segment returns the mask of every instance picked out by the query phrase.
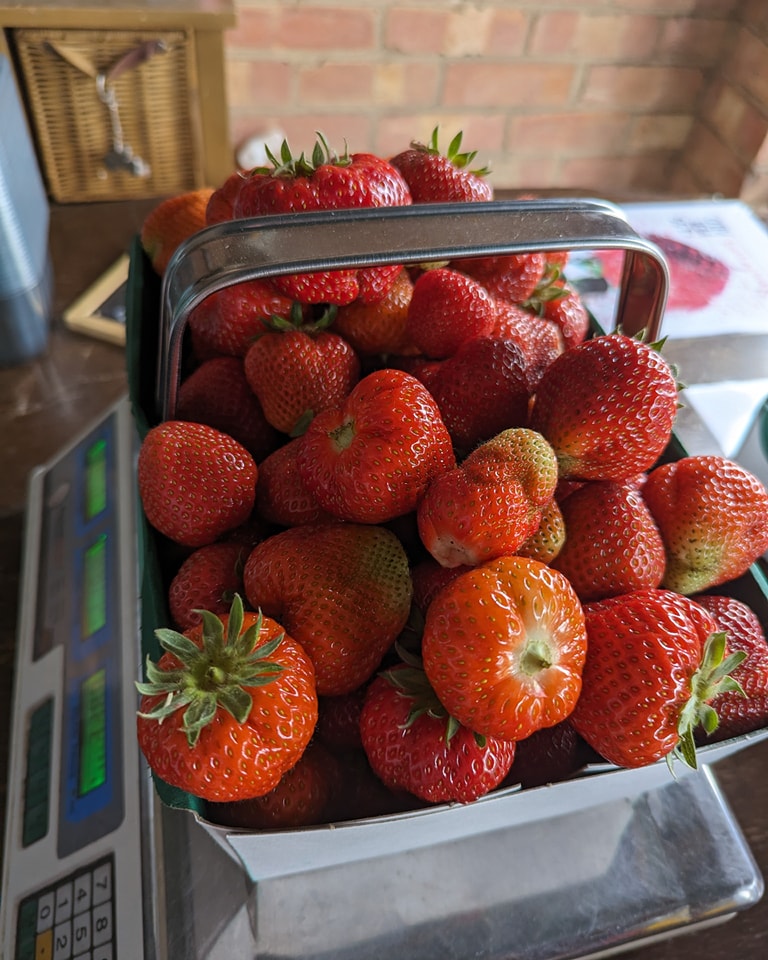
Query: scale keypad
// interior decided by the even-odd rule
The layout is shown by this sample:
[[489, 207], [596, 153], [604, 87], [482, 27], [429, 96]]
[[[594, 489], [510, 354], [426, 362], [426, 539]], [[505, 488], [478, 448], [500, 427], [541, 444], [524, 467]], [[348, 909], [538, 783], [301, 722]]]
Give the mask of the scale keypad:
[[19, 906], [15, 960], [114, 960], [116, 955], [114, 909], [114, 858], [110, 856], [77, 870], [68, 876], [24, 899]]

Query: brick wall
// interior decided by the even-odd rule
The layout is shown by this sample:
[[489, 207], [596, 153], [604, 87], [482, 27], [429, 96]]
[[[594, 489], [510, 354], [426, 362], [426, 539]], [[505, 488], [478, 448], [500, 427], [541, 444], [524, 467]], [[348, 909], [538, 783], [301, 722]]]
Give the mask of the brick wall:
[[285, 133], [294, 149], [310, 149], [317, 129], [335, 146], [392, 155], [414, 138], [426, 139], [438, 123], [446, 140], [461, 128], [465, 144], [492, 166], [491, 180], [497, 188], [581, 188], [607, 195], [619, 192], [716, 192], [735, 197], [747, 189], [758, 194], [768, 180], [768, 148], [762, 146], [768, 132], [768, 4], [763, 0], [523, 0], [511, 2], [432, 0], [372, 0], [358, 4], [336, 0], [237, 0], [238, 26], [226, 35], [228, 100], [233, 143], [276, 127]]

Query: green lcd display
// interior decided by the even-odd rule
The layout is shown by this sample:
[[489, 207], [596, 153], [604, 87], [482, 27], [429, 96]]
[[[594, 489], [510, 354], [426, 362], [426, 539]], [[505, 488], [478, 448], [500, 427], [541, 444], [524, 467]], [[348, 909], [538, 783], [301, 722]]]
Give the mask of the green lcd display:
[[82, 683], [80, 691], [80, 735], [78, 789], [79, 796], [83, 796], [103, 785], [106, 779], [106, 673], [104, 667], [91, 675]]
[[85, 461], [86, 465], [85, 503], [86, 520], [90, 520], [97, 516], [105, 510], [107, 505], [107, 445], [105, 439], [98, 439], [87, 448]]
[[84, 559], [82, 605], [82, 633], [83, 639], [88, 638], [106, 625], [106, 579], [107, 535], [102, 534], [86, 549]]

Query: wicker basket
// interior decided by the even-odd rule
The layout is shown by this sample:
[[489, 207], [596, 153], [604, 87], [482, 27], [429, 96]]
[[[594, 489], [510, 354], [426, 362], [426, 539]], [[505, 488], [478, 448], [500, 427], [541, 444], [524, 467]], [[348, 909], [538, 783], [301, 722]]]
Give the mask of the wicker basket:
[[[163, 32], [24, 29], [14, 32], [14, 42], [48, 191], [54, 201], [67, 202], [153, 197], [203, 187], [200, 126], [196, 102], [197, 81], [191, 38], [183, 31]], [[105, 88], [116, 104], [123, 144], [136, 163], [117, 162], [111, 113], [103, 97]], [[114, 67], [143, 46], [152, 48], [153, 53], [115, 71]]]

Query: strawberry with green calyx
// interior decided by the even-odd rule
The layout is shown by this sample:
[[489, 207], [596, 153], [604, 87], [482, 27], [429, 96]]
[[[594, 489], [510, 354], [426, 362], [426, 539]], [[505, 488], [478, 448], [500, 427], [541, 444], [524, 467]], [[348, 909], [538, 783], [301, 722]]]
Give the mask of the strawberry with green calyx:
[[619, 333], [613, 333], [592, 338], [563, 353], [550, 364], [538, 384], [528, 426], [545, 436], [557, 454], [561, 477], [573, 479], [621, 480], [652, 468], [669, 443], [678, 407], [678, 387], [674, 370], [653, 345]]
[[581, 690], [581, 675], [588, 644], [582, 607], [572, 587], [563, 575], [536, 560], [509, 555], [476, 566], [447, 583], [432, 599], [426, 612], [422, 643], [424, 669], [441, 703], [461, 723], [480, 734], [519, 741], [542, 727], [555, 725], [571, 715]]
[[452, 267], [465, 273], [481, 283], [494, 298], [516, 304], [521, 304], [533, 295], [546, 273], [548, 267], [545, 255], [541, 252], [534, 251], [524, 253], [494, 256], [466, 258], [451, 262]]
[[514, 759], [515, 742], [480, 736], [460, 724], [450, 716], [438, 699], [426, 676], [418, 657], [401, 650], [403, 662], [377, 676], [368, 687], [360, 716], [360, 730], [363, 747], [374, 772], [392, 790], [405, 790], [427, 802], [470, 802], [494, 789], [506, 776]]
[[740, 465], [724, 457], [715, 455], [694, 455], [655, 467], [648, 475], [642, 489], [642, 495], [660, 531], [664, 543], [667, 560], [662, 585], [670, 589], [688, 595], [722, 584], [743, 574], [768, 548], [768, 493], [760, 480]]
[[750, 606], [734, 597], [715, 594], [701, 594], [691, 598], [705, 608], [714, 618], [718, 629], [726, 634], [726, 655], [735, 650], [743, 651], [747, 656], [733, 671], [733, 679], [741, 686], [741, 690], [724, 690], [711, 703], [718, 716], [718, 727], [708, 733], [697, 731], [697, 742], [708, 743], [742, 735], [768, 725], [768, 643], [761, 622]]
[[201, 610], [202, 624], [182, 634], [165, 628], [155, 632], [164, 652], [156, 664], [147, 658], [146, 681], [135, 684], [142, 698], [137, 721], [138, 743], [151, 769], [167, 783], [205, 800], [230, 801], [263, 795], [275, 787], [285, 772], [295, 765], [308, 745], [317, 721], [317, 696], [312, 665], [304, 650], [274, 621], [258, 613], [244, 612], [240, 596], [235, 596], [229, 613], [219, 617]]
[[344, 338], [328, 329], [333, 321], [335, 308], [331, 307], [317, 320], [304, 322], [300, 305], [296, 304], [290, 319], [275, 316], [266, 322], [267, 331], [250, 346], [244, 361], [245, 377], [260, 403], [266, 419], [274, 428], [291, 437], [301, 433], [314, 415], [335, 407], [345, 399], [360, 377], [360, 362], [354, 350]]
[[[237, 194], [233, 210], [235, 217], [252, 217], [264, 215], [281, 215], [299, 212], [409, 205], [412, 201], [407, 184], [398, 170], [385, 160], [372, 154], [343, 152], [340, 156], [332, 151], [323, 137], [319, 134], [310, 156], [302, 153], [295, 158], [286, 140], [282, 144], [279, 157], [268, 151], [271, 167], [256, 168], [248, 173]], [[287, 296], [302, 303], [348, 304], [360, 297], [370, 303], [384, 296], [400, 272], [401, 266], [392, 265], [288, 275], [274, 278], [274, 285]]]
[[244, 447], [227, 434], [203, 424], [169, 419], [150, 429], [140, 445], [137, 466], [138, 489], [145, 515], [150, 525], [174, 542], [183, 546], [198, 547], [213, 542], [248, 519], [254, 506], [258, 470], [252, 456]]
[[334, 522], [303, 525], [279, 532], [256, 546], [248, 557], [244, 571], [245, 592], [250, 605], [277, 619], [304, 648], [314, 663], [318, 693], [324, 697], [349, 693], [369, 679], [407, 622], [411, 607], [412, 587], [407, 555], [396, 535], [381, 526]]
[[675, 755], [692, 767], [697, 767], [693, 731], [700, 725], [709, 732], [717, 727], [717, 715], [710, 703], [720, 694], [740, 688], [730, 675], [745, 656], [740, 651], [724, 656], [726, 637], [708, 612], [688, 598], [664, 589], [638, 591], [587, 604], [584, 608], [587, 630], [587, 658], [583, 673], [582, 691], [571, 719], [577, 731], [604, 759], [621, 767], [640, 767]]
[[477, 151], [461, 152], [462, 132], [456, 133], [444, 154], [439, 147], [439, 127], [435, 126], [428, 144], [413, 141], [408, 149], [391, 158], [391, 164], [398, 169], [407, 183], [414, 203], [457, 202], [470, 202], [489, 201], [493, 199], [493, 188], [485, 178], [489, 172], [488, 167], [470, 169]]
[[474, 565], [499, 556], [513, 553], [539, 529], [544, 508], [552, 499], [557, 481], [557, 461], [553, 450], [541, 435], [525, 428], [512, 428], [479, 445], [459, 466], [436, 477], [429, 486], [417, 509], [418, 528], [422, 542], [436, 560], [444, 566]]
[[589, 314], [577, 289], [568, 283], [557, 268], [548, 264], [547, 270], [536, 288], [522, 306], [540, 317], [556, 323], [561, 332], [566, 349], [572, 348], [585, 340], [590, 328]]

